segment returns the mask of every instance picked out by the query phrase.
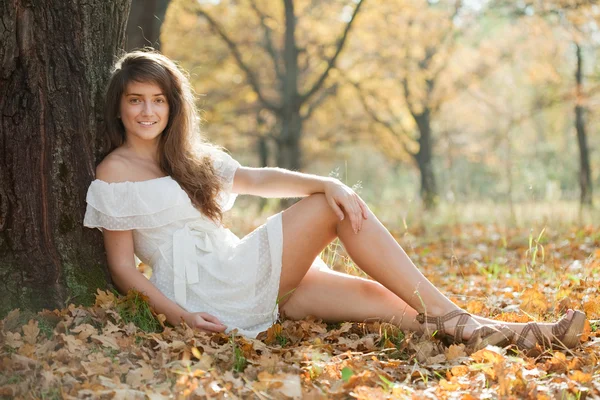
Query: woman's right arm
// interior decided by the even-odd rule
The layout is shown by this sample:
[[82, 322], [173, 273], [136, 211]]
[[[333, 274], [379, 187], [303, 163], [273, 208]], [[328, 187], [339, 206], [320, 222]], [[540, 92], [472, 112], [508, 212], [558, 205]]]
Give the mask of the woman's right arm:
[[156, 312], [165, 315], [168, 322], [174, 326], [180, 325], [181, 319], [186, 317], [187, 311], [168, 298], [159, 290], [140, 272], [137, 269], [134, 262], [134, 252], [132, 231], [117, 231], [103, 230], [104, 240], [109, 269], [113, 281], [119, 290], [123, 293], [127, 293], [130, 289], [134, 289], [145, 295], [149, 298], [149, 302]]
[[166, 296], [147, 279], [134, 265], [134, 256], [133, 235], [131, 230], [125, 231], [114, 231], [103, 229], [104, 241], [110, 273], [114, 283], [122, 293], [127, 293], [130, 289], [134, 289], [148, 297], [150, 305], [157, 313], [165, 315], [167, 320], [171, 325], [176, 326], [180, 324], [182, 319], [191, 327], [213, 332], [222, 332], [227, 328], [214, 317], [206, 313], [192, 313], [185, 310]]

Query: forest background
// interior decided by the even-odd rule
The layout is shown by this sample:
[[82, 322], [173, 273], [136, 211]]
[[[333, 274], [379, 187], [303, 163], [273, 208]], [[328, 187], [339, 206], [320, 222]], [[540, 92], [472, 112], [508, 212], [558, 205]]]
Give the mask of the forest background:
[[[441, 397], [577, 398], [600, 395], [599, 357], [600, 271], [598, 128], [599, 73], [597, 64], [599, 6], [593, 1], [567, 0], [531, 1], [498, 1], [250, 0], [112, 0], [12, 2], [1, 5], [0, 54], [0, 286], [0, 397], [66, 398], [84, 395], [166, 398], [173, 395], [262, 397], [424, 397], [425, 392]], [[510, 347], [486, 349], [467, 356], [464, 345], [446, 347], [437, 339], [409, 333], [379, 322], [331, 324], [313, 320], [277, 322], [256, 341], [233, 335], [207, 335], [184, 326], [167, 327], [133, 291], [127, 297], [99, 289], [110, 288], [100, 232], [82, 227], [86, 190], [102, 155], [102, 92], [111, 61], [123, 50], [152, 45], [189, 70], [203, 116], [203, 135], [226, 148], [246, 166], [277, 166], [337, 177], [357, 189], [427, 277], [461, 307], [470, 312], [507, 321], [556, 321], [569, 307], [585, 311], [589, 319], [579, 348], [571, 351], [534, 349], [533, 354]], [[242, 196], [225, 221], [237, 234], [246, 234], [285, 204]], [[335, 242], [321, 254], [336, 270], [363, 275]]]
[[[380, 2], [340, 1], [204, 1], [177, 0], [169, 3], [158, 43], [147, 40], [190, 71], [204, 121], [203, 135], [228, 149], [243, 163], [253, 166], [278, 166], [326, 175], [334, 174], [350, 185], [361, 185], [360, 193], [381, 217], [392, 224], [481, 221], [511, 223], [530, 218], [591, 222], [597, 214], [580, 207], [594, 204], [593, 187], [600, 183], [598, 161], [598, 102], [600, 98], [600, 74], [596, 61], [600, 36], [598, 29], [599, 7], [591, 2], [411, 1]], [[257, 204], [272, 211], [263, 200]]]

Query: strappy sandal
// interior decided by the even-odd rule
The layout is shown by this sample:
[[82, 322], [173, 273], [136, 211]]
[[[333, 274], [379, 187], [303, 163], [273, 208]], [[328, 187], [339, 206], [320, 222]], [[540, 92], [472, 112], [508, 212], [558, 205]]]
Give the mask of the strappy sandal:
[[[534, 348], [538, 344], [544, 349], [550, 349], [553, 345], [558, 348], [575, 348], [579, 343], [581, 334], [584, 328], [586, 316], [582, 311], [574, 311], [572, 318], [568, 320], [566, 315], [560, 320], [552, 326], [552, 337], [548, 337], [543, 334], [539, 325], [534, 322], [529, 322], [521, 332], [516, 342], [516, 346], [522, 350], [528, 350]], [[531, 330], [536, 340], [526, 339]], [[526, 342], [532, 343], [529, 347]]]
[[[472, 317], [469, 313], [463, 310], [456, 310], [439, 317], [434, 317], [419, 313], [415, 319], [421, 324], [426, 323], [435, 324], [439, 338], [448, 340], [452, 343], [464, 343], [462, 338], [464, 329], [467, 323]], [[514, 336], [514, 332], [507, 327], [503, 326], [491, 327], [493, 326], [481, 326], [473, 331], [472, 335], [466, 344], [467, 349], [474, 352], [484, 348], [489, 345], [503, 347], [509, 343]], [[445, 330], [445, 323], [457, 317], [459, 317], [454, 330], [454, 335], [447, 334]]]

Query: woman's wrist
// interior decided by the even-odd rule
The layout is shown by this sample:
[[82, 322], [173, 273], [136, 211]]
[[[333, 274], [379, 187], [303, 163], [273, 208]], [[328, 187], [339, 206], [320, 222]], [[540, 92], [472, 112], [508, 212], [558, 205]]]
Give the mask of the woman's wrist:
[[339, 179], [332, 177], [324, 177], [323, 188], [323, 193], [326, 193], [328, 187], [333, 187], [342, 184], [340, 180], [339, 182]]

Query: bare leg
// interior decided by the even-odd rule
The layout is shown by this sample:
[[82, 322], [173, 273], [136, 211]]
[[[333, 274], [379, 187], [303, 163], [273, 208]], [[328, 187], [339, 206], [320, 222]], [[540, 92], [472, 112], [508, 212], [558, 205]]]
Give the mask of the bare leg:
[[[368, 219], [363, 222], [362, 230], [358, 234], [354, 233], [348, 218], [340, 221], [326, 202], [324, 195], [318, 194], [304, 199], [283, 212], [283, 234], [284, 238], [283, 261], [279, 294], [283, 296], [298, 286], [316, 257], [329, 242], [338, 236], [354, 262], [370, 276], [382, 284], [409, 305], [413, 310], [435, 316], [443, 315], [458, 308], [422, 275], [391, 235], [369, 210]], [[479, 325], [475, 320], [464, 329], [463, 335], [467, 339]], [[449, 333], [453, 333], [452, 321], [447, 324]], [[291, 298], [302, 294], [292, 293]]]
[[[424, 333], [423, 325], [416, 321], [417, 312], [401, 299], [378, 282], [345, 274], [330, 270], [312, 267], [308, 271], [294, 292], [294, 296], [281, 308], [286, 317], [296, 320], [311, 316], [317, 317], [329, 322], [381, 320], [395, 324], [403, 330]], [[518, 336], [526, 324], [520, 323], [504, 323]], [[539, 325], [544, 335], [551, 338], [553, 323], [540, 323]], [[497, 321], [475, 316], [476, 320], [483, 324], [495, 324]], [[533, 346], [534, 336], [530, 334], [531, 343], [526, 342], [527, 346]]]
[[286, 317], [293, 319], [301, 319], [311, 315], [329, 322], [380, 320], [393, 323], [404, 330], [421, 332], [422, 326], [415, 319], [417, 313], [401, 299], [379, 283], [374, 281], [329, 270], [322, 270], [313, 266], [306, 274], [290, 299], [282, 309]]
[[[359, 233], [355, 234], [347, 218], [340, 222], [322, 195], [311, 195], [283, 212], [283, 232], [284, 238], [283, 261], [279, 293], [282, 300], [280, 306], [285, 313], [293, 318], [311, 314], [327, 320], [349, 319], [358, 321], [373, 317], [398, 320], [398, 311], [404, 315], [398, 323], [406, 329], [419, 330], [414, 318], [417, 312], [439, 317], [458, 308], [422, 275], [395, 240], [371, 212]], [[401, 300], [396, 302], [378, 289], [378, 298], [386, 298], [386, 302], [366, 300], [367, 296], [356, 297], [356, 287], [370, 287], [362, 284], [342, 284], [341, 280], [314, 273], [306, 274], [315, 258], [330, 241], [338, 236], [357, 265]], [[480, 325], [474, 318], [462, 333], [465, 339]], [[525, 324], [504, 324], [519, 332]], [[452, 320], [446, 324], [448, 333], [453, 333]], [[489, 324], [498, 322], [480, 318], [481, 323]], [[357, 308], [359, 298], [364, 305]], [[291, 296], [284, 296], [292, 290]]]

